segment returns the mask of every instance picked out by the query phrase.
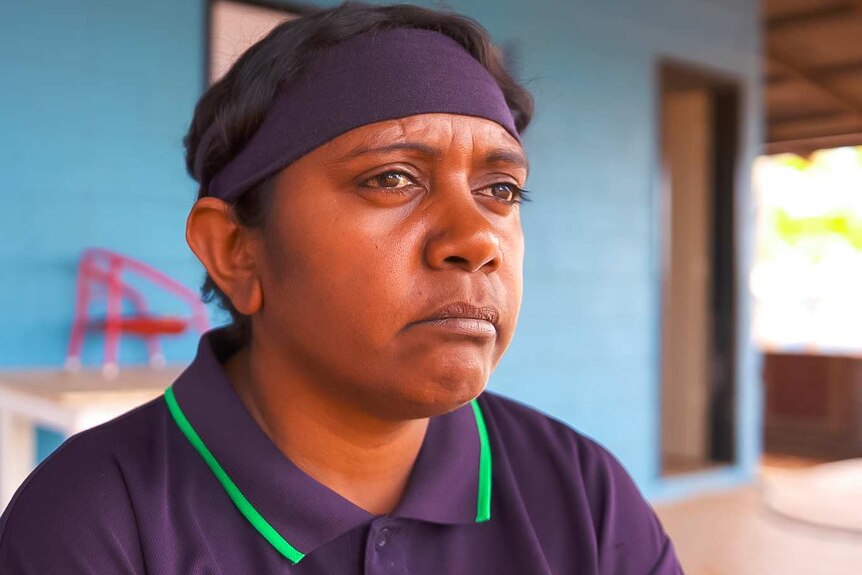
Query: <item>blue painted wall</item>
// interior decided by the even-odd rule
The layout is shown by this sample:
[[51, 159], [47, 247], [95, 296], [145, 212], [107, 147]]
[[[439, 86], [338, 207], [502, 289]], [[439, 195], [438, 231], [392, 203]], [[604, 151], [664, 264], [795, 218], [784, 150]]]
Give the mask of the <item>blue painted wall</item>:
[[[3, 2], [0, 6], [0, 113], [1, 188], [5, 205], [0, 212], [0, 263], [5, 281], [0, 283], [0, 366], [62, 365], [71, 321], [77, 260], [82, 249], [92, 245], [109, 247], [146, 261], [193, 287], [200, 281], [195, 261], [184, 240], [184, 221], [196, 189], [183, 170], [181, 139], [202, 85], [203, 4], [165, 0], [141, 2], [97, 0], [56, 0], [48, 2]], [[187, 340], [168, 347], [168, 358], [178, 360], [188, 357], [193, 343]], [[144, 347], [124, 342], [122, 359], [141, 359]], [[100, 361], [99, 341], [91, 341], [84, 359]]]
[[[518, 333], [490, 386], [561, 418], [607, 445], [625, 464], [650, 497], [663, 498], [749, 480], [759, 455], [760, 401], [755, 356], [748, 340], [747, 300], [740, 311], [739, 466], [671, 481], [659, 481], [659, 309], [656, 60], [671, 56], [736, 75], [743, 84], [745, 120], [738, 204], [741, 256], [738, 293], [746, 295], [752, 223], [747, 166], [757, 152], [760, 133], [758, 8], [756, 0], [589, 0], [571, 1], [459, 0], [448, 5], [480, 20], [500, 43], [516, 40], [520, 74], [537, 98], [537, 115], [525, 138], [533, 169], [528, 186], [535, 200], [523, 209], [527, 248], [525, 296]], [[194, 288], [203, 272], [183, 241], [185, 219], [195, 188], [184, 174], [180, 141], [203, 83], [204, 2], [77, 0], [38, 3], [9, 2], [0, 7], [0, 110], [2, 114], [0, 187], [7, 202], [0, 216], [0, 258], [7, 281], [0, 283], [0, 366], [61, 364], [71, 317], [75, 263], [80, 250], [89, 244], [113, 247], [163, 269]], [[180, 362], [192, 357], [195, 337], [168, 346], [168, 358]], [[143, 349], [126, 344], [123, 359], [141, 360]], [[99, 361], [98, 345], [90, 345], [84, 360]]]

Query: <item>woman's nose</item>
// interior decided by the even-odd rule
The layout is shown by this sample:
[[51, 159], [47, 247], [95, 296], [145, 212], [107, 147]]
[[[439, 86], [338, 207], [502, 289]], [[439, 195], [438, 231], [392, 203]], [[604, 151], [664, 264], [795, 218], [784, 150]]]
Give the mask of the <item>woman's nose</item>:
[[490, 272], [497, 270], [501, 265], [503, 256], [500, 233], [482, 211], [471, 191], [448, 195], [447, 199], [440, 199], [437, 203], [436, 209], [428, 211], [434, 213], [435, 221], [429, 228], [429, 235], [425, 249], [425, 257], [429, 266], [436, 269], [459, 268], [471, 273], [479, 271]]

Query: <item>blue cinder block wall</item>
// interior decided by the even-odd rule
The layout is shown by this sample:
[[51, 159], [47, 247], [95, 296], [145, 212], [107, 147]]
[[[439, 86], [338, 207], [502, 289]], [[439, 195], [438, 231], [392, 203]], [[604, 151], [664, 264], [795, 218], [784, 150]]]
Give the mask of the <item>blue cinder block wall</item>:
[[[53, 0], [45, 2], [3, 2], [0, 6], [0, 152], [0, 190], [7, 206], [0, 211], [0, 259], [4, 281], [0, 282], [0, 367], [63, 365], [72, 317], [76, 266], [82, 248], [101, 245], [128, 254], [167, 272], [192, 288], [200, 282], [198, 264], [184, 242], [184, 221], [196, 190], [184, 171], [181, 140], [202, 87], [203, 4], [199, 2], [82, 0], [78, 1]], [[193, 344], [190, 338], [166, 347], [169, 360], [189, 358]], [[145, 358], [143, 346], [123, 341], [121, 360], [136, 361]], [[91, 363], [101, 361], [100, 340], [89, 338], [83, 359]]]
[[[447, 5], [482, 21], [498, 43], [510, 44], [520, 76], [537, 97], [537, 113], [525, 139], [533, 170], [528, 185], [535, 199], [522, 210], [527, 244], [525, 295], [518, 332], [490, 387], [555, 415], [607, 445], [624, 463], [650, 497], [662, 498], [749, 480], [759, 455], [760, 400], [755, 357], [748, 339], [746, 273], [739, 272], [738, 293], [742, 295], [739, 330], [738, 466], [674, 480], [659, 480], [659, 300], [658, 107], [657, 60], [666, 56], [735, 75], [742, 84], [744, 120], [737, 206], [741, 271], [750, 263], [752, 219], [747, 167], [758, 151], [760, 121], [758, 1], [754, 0], [581, 0], [575, 1], [457, 0]], [[72, 315], [75, 267], [80, 250], [92, 244], [113, 248], [158, 267], [195, 289], [203, 272], [184, 242], [184, 221], [196, 189], [183, 168], [181, 139], [204, 83], [205, 2], [76, 0], [37, 3], [9, 2], [0, 5], [0, 115], [1, 189], [6, 202], [0, 214], [2, 278], [0, 293], [0, 367], [61, 365]], [[167, 345], [168, 360], [182, 362], [192, 358], [195, 336]], [[123, 361], [143, 361], [143, 347], [123, 344]], [[98, 340], [86, 349], [85, 362], [99, 361]]]

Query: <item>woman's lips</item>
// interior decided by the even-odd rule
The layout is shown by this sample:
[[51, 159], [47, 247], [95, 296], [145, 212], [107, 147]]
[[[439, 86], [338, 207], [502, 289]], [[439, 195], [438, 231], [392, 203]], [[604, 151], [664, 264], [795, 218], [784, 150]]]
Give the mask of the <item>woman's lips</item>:
[[427, 329], [441, 332], [447, 334], [476, 338], [487, 339], [496, 337], [497, 333], [495, 326], [488, 320], [470, 317], [449, 317], [445, 318], [431, 319], [413, 323], [412, 327]]
[[496, 307], [489, 305], [474, 305], [465, 300], [447, 303], [428, 313], [423, 319], [409, 324], [409, 328], [418, 328], [441, 335], [455, 337], [487, 340], [497, 338], [497, 326], [500, 316], [500, 312]]

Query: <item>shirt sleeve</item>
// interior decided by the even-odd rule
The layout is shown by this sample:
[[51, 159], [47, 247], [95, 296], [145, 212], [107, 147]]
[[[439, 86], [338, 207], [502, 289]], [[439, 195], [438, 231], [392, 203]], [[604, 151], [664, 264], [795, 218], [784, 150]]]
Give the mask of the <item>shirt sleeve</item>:
[[589, 497], [596, 533], [598, 548], [599, 571], [601, 575], [682, 575], [683, 571], [671, 542], [652, 507], [645, 499], [624, 467], [609, 451], [591, 440], [582, 441], [580, 452], [580, 463]]
[[0, 572], [4, 575], [86, 575], [97, 574], [135, 575], [144, 572], [135, 518], [120, 470], [109, 458], [95, 456], [87, 444], [72, 437], [30, 475], [15, 495], [0, 519]]

